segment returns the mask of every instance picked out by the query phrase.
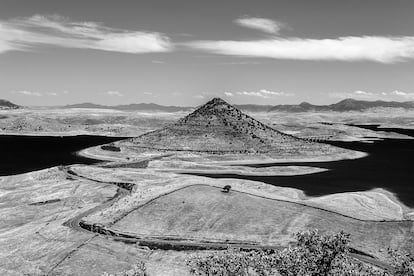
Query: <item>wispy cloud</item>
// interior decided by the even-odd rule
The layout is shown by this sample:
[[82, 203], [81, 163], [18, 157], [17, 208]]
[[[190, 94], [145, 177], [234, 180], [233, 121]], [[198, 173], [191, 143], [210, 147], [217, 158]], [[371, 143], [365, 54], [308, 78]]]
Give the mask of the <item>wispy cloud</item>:
[[392, 95], [396, 96], [401, 97], [408, 100], [414, 100], [414, 93], [409, 93], [397, 90], [395, 90], [393, 91], [388, 93], [388, 95]]
[[283, 38], [276, 37], [271, 39], [262, 40], [240, 41], [229, 40], [213, 41], [194, 41], [186, 44], [191, 48], [217, 54], [237, 56], [300, 60], [327, 60], [350, 61], [361, 61], [365, 60], [383, 63], [393, 63], [414, 58], [414, 37], [409, 36], [397, 37], [365, 36], [349, 36], [330, 39], [325, 39]]
[[14, 94], [18, 94], [28, 96], [34, 96], [38, 97], [43, 96], [43, 94], [38, 92], [35, 92], [26, 90], [22, 90], [20, 91], [15, 91], [11, 92]]
[[379, 96], [376, 93], [364, 91], [362, 90], [355, 90], [357, 91], [347, 92], [340, 92], [328, 94], [333, 98], [343, 99], [347, 98], [364, 99], [373, 99]]
[[279, 33], [280, 29], [284, 27], [285, 25], [286, 24], [277, 21], [265, 18], [255, 17], [242, 17], [244, 18], [239, 18], [234, 21], [237, 24], [241, 26], [253, 29], [256, 29], [265, 32], [273, 34], [275, 34]]
[[6, 21], [0, 21], [0, 53], [13, 50], [25, 51], [40, 45], [46, 45], [70, 48], [88, 49], [137, 54], [137, 53], [166, 52], [172, 50], [172, 44], [167, 36], [158, 32], [134, 31], [105, 27], [101, 23], [91, 22], [73, 22], [66, 18], [59, 16], [51, 16], [35, 15], [35, 16], [24, 18], [18, 18]]
[[341, 99], [350, 98], [365, 100], [414, 100], [414, 93], [410, 93], [397, 90], [396, 90], [389, 92], [370, 92], [359, 90], [355, 90], [357, 91], [350, 92], [332, 93], [328, 95], [333, 98], [337, 98]]
[[251, 96], [265, 98], [269, 98], [277, 96], [289, 97], [294, 95], [293, 93], [279, 92], [272, 91], [264, 89], [262, 89], [258, 91], [249, 91], [229, 92], [224, 92], [224, 95], [231, 97], [235, 95], [247, 96]]
[[10, 93], [14, 94], [18, 94], [26, 96], [34, 96], [38, 97], [49, 96], [53, 96], [53, 97], [61, 95], [66, 95], [70, 93], [67, 91], [66, 90], [61, 93], [55, 92], [41, 92], [25, 90], [20, 90], [18, 91], [13, 91]]
[[123, 97], [124, 95], [124, 94], [118, 91], [108, 91], [104, 94], [111, 96]]

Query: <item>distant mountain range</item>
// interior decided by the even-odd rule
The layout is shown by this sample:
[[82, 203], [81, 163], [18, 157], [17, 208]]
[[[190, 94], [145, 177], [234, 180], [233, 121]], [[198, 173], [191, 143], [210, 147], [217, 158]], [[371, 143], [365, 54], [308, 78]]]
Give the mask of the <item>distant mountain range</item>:
[[0, 99], [0, 109], [16, 109], [21, 107], [9, 101], [2, 99]]
[[[367, 101], [351, 99], [345, 99], [336, 103], [328, 105], [316, 105], [305, 102], [295, 105], [263, 105], [249, 104], [235, 105], [233, 106], [245, 112], [299, 112], [322, 111], [335, 111], [339, 112], [354, 111], [363, 111], [372, 108], [397, 108], [414, 109], [414, 101], [399, 102], [393, 101]], [[177, 112], [181, 111], [186, 112], [192, 111], [198, 107], [178, 106], [167, 106], [150, 103], [127, 104], [110, 106], [91, 103], [81, 103], [76, 104], [61, 106], [57, 108], [79, 108], [108, 109], [112, 109], [126, 111], [144, 111]], [[0, 98], [0, 109], [16, 109], [22, 107], [9, 101]]]
[[[171, 112], [186, 111], [190, 111], [196, 109], [193, 107], [169, 106], [165, 106], [152, 103], [144, 103], [134, 104], [120, 105], [110, 106], [102, 105], [91, 103], [81, 103], [79, 104], [75, 104], [62, 106], [61, 108], [84, 108], [107, 109], [111, 109], [129, 111], [158, 111]], [[236, 107], [244, 111], [253, 112], [266, 112], [274, 106], [270, 105], [263, 105], [247, 104], [242, 105], [233, 105]]]
[[[303, 102], [297, 105], [257, 105], [253, 104], [233, 105], [237, 108], [243, 111], [248, 112], [297, 112], [320, 111], [335, 111], [339, 112], [354, 111], [362, 111], [371, 108], [389, 107], [390, 108], [414, 108], [414, 101], [401, 102], [389, 101], [366, 101], [351, 99], [345, 99], [337, 103], [328, 105], [314, 105], [307, 102]], [[189, 111], [194, 110], [194, 107], [166, 106], [150, 103], [131, 104], [123, 105], [109, 106], [90, 103], [82, 103], [80, 104], [76, 104], [63, 106], [62, 108], [87, 108], [108, 109], [112, 109], [130, 111], [162, 111], [166, 112]]]
[[366, 101], [351, 99], [345, 99], [337, 103], [328, 105], [315, 105], [305, 102], [298, 105], [277, 105], [268, 110], [270, 112], [276, 112], [280, 111], [287, 112], [297, 112], [320, 111], [335, 111], [339, 112], [354, 111], [361, 111], [366, 110], [372, 108], [408, 108], [414, 108], [414, 101], [401, 102], [389, 101]]

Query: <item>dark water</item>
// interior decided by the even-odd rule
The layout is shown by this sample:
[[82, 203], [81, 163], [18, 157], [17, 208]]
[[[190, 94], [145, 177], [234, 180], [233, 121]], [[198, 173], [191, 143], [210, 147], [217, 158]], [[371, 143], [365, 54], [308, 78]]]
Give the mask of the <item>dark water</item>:
[[414, 129], [410, 129], [394, 128], [381, 127], [381, 125], [379, 124], [349, 124], [347, 125], [352, 126], [370, 130], [377, 131], [393, 132], [414, 137]]
[[43, 169], [59, 165], [80, 164], [93, 164], [101, 161], [87, 158], [76, 155], [76, 152], [82, 149], [119, 140], [124, 139], [117, 137], [93, 136], [85, 135], [62, 137], [38, 136], [0, 135], [0, 151], [2, 155], [2, 160], [0, 164], [0, 176], [18, 174]]
[[[373, 143], [353, 142], [329, 142], [329, 144], [349, 149], [362, 151], [370, 154], [366, 157], [353, 160], [347, 160], [328, 162], [308, 162], [249, 165], [253, 167], [284, 166], [292, 165], [313, 166], [329, 169], [329, 171], [306, 175], [296, 176], [245, 176], [225, 174], [218, 175], [208, 174], [196, 174], [198, 175], [216, 178], [233, 178], [253, 180], [279, 186], [296, 188], [302, 190], [309, 196], [318, 196], [342, 192], [364, 191], [376, 188], [383, 188], [395, 193], [400, 200], [410, 207], [414, 207], [414, 140], [404, 139], [387, 139]], [[410, 133], [414, 136], [414, 131]]]
[[[410, 207], [414, 207], [414, 140], [402, 139], [386, 139], [375, 143], [352, 142], [329, 142], [329, 144], [345, 148], [369, 153], [368, 157], [352, 160], [347, 160], [328, 162], [309, 162], [250, 165], [254, 167], [283, 166], [293, 165], [314, 166], [329, 169], [329, 171], [301, 176], [245, 176], [226, 174], [196, 174], [216, 178], [236, 178], [254, 180], [280, 186], [297, 188], [303, 190], [307, 195], [318, 196], [341, 192], [362, 191], [369, 190], [373, 188], [384, 188], [395, 193], [399, 199]], [[89, 147], [124, 139], [120, 138], [100, 136], [85, 136], [87, 135], [63, 137], [26, 136], [0, 135], [0, 149], [3, 157], [0, 166], [0, 175], [10, 175], [33, 171], [59, 165], [80, 164], [93, 164], [99, 162], [98, 160], [82, 157], [75, 154], [79, 150]], [[391, 129], [392, 131], [414, 136], [414, 130]], [[374, 126], [362, 126], [366, 127], [376, 127]]]

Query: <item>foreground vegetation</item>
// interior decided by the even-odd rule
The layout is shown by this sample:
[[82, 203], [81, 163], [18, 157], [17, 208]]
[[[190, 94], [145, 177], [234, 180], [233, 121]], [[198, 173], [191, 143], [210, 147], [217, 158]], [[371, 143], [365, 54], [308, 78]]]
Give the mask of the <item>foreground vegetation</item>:
[[106, 273], [106, 272], [100, 276], [148, 276], [146, 269], [145, 263], [141, 261], [138, 261], [131, 269], [126, 271], [120, 272], [113, 274]]
[[390, 262], [389, 269], [385, 270], [359, 261], [351, 256], [349, 247], [350, 235], [343, 232], [330, 235], [322, 235], [316, 230], [311, 230], [297, 233], [296, 236], [297, 241], [296, 245], [280, 251], [251, 251], [247, 252], [236, 249], [229, 249], [226, 251], [204, 255], [193, 256], [187, 260], [187, 264], [190, 268], [192, 274], [197, 275], [249, 275], [271, 275], [294, 276], [319, 276], [323, 275], [330, 276], [351, 276], [364, 275], [382, 276], [391, 275], [398, 276], [406, 275], [404, 276], [414, 275], [414, 261], [409, 255], [403, 254], [394, 250], [389, 249]]

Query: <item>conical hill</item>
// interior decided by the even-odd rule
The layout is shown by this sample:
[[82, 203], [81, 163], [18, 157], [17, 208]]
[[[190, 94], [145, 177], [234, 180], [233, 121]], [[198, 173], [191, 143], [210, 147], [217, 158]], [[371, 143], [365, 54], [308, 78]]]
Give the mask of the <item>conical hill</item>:
[[315, 150], [320, 151], [326, 149], [331, 146], [322, 144], [312, 143], [278, 131], [264, 124], [245, 114], [233, 106], [219, 98], [214, 98], [190, 114], [174, 123], [161, 129], [140, 136], [132, 139], [133, 144], [139, 147], [168, 151], [183, 151], [217, 153], [280, 153], [284, 155], [289, 153], [296, 154], [301, 151]]

